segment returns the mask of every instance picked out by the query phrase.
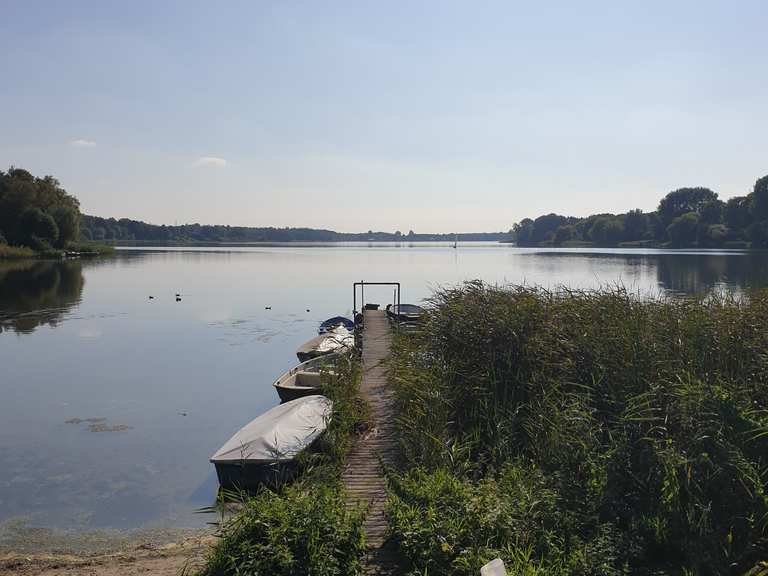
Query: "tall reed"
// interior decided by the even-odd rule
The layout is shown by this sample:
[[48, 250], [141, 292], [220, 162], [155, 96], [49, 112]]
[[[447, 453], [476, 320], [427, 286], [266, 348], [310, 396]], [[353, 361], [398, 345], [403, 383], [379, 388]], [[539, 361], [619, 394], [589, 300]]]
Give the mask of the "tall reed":
[[[720, 574], [750, 568], [755, 561], [768, 558], [768, 318], [768, 292], [754, 292], [740, 299], [724, 293], [701, 298], [643, 298], [618, 286], [597, 291], [548, 290], [518, 286], [502, 288], [472, 282], [437, 291], [430, 300], [428, 318], [421, 333], [397, 339], [392, 367], [404, 450], [413, 467], [430, 474], [444, 469], [470, 485], [497, 477], [510, 465], [534, 468], [545, 476], [547, 488], [557, 493], [557, 533], [565, 546], [548, 560], [574, 562], [568, 573], [580, 573], [574, 558], [599, 542], [613, 569], [642, 573], [682, 573]], [[413, 491], [393, 490], [390, 511], [394, 519], [412, 499]], [[497, 540], [488, 546], [498, 551], [511, 543]], [[401, 525], [393, 530], [400, 536], [409, 529]], [[606, 542], [614, 542], [616, 549], [606, 553]]]

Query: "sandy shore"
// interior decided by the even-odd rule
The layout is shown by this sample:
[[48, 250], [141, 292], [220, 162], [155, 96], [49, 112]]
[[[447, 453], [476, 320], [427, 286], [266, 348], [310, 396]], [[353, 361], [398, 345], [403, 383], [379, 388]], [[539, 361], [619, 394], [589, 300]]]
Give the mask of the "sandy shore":
[[207, 550], [216, 540], [212, 530], [157, 529], [126, 532], [117, 531], [65, 532], [7, 524], [0, 527], [0, 575], [29, 576], [58, 576], [71, 575], [106, 576], [149, 574], [167, 576], [182, 574], [194, 574], [202, 564]]

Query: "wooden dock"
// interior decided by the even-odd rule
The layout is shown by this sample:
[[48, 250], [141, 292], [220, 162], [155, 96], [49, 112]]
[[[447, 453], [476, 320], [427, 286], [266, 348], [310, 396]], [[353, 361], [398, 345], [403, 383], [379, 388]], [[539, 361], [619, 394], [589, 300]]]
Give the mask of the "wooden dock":
[[353, 506], [361, 504], [369, 506], [364, 526], [368, 550], [365, 561], [365, 574], [388, 575], [400, 574], [395, 551], [386, 541], [387, 522], [384, 513], [386, 494], [386, 485], [382, 466], [394, 466], [397, 462], [397, 445], [394, 426], [394, 411], [392, 394], [389, 388], [385, 362], [391, 351], [391, 329], [384, 311], [365, 310], [364, 316], [362, 365], [363, 377], [360, 389], [361, 396], [367, 401], [370, 411], [370, 427], [364, 435], [359, 438], [348, 456], [347, 463], [342, 476], [348, 495], [348, 505]]

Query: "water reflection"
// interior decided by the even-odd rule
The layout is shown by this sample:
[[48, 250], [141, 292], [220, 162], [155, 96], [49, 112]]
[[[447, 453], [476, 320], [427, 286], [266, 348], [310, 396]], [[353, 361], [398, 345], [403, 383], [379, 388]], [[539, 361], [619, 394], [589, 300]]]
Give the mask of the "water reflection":
[[[150, 525], [197, 526], [207, 521], [193, 510], [211, 503], [218, 483], [208, 458], [239, 427], [279, 402], [270, 382], [296, 362], [295, 347], [315, 335], [320, 320], [352, 311], [351, 283], [361, 279], [402, 281], [405, 301], [418, 303], [436, 288], [478, 278], [488, 282], [591, 288], [620, 283], [639, 292], [702, 293], [725, 287], [736, 292], [768, 285], [768, 252], [584, 250], [523, 249], [499, 244], [472, 244], [455, 249], [445, 245], [362, 245], [123, 250], [104, 260], [0, 262], [0, 336], [0, 549], [3, 521], [23, 517], [33, 526], [129, 528]], [[373, 301], [387, 302], [392, 292], [372, 289], [365, 296]], [[181, 303], [173, 295], [183, 293]]]
[[80, 303], [84, 282], [81, 261], [21, 261], [19, 262], [0, 262], [0, 332], [10, 331], [27, 334], [32, 332], [41, 325], [57, 326], [63, 315]]
[[672, 292], [690, 294], [700, 294], [709, 292], [716, 288], [725, 287], [735, 292], [768, 286], [768, 255], [762, 252], [740, 253], [692, 254], [683, 255], [677, 254], [661, 254], [654, 257], [660, 287]]

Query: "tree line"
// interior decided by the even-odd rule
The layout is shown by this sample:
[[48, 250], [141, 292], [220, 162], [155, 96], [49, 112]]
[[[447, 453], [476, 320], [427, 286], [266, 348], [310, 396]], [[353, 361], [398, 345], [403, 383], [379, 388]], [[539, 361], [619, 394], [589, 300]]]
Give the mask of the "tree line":
[[80, 210], [78, 200], [63, 189], [55, 178], [49, 175], [42, 178], [34, 177], [28, 170], [12, 167], [6, 172], [0, 171], [0, 244], [6, 243], [15, 246], [26, 246], [38, 251], [43, 251], [55, 248], [64, 248], [71, 242], [79, 239]]
[[662, 198], [656, 211], [647, 213], [637, 209], [621, 214], [601, 213], [582, 218], [563, 216], [552, 213], [533, 219], [525, 218], [513, 226], [514, 239], [521, 246], [549, 245], [560, 246], [593, 244], [600, 246], [651, 246], [664, 245], [672, 247], [768, 247], [768, 175], [757, 180], [750, 194], [721, 201], [713, 190], [704, 187], [682, 188], [672, 191]]
[[436, 241], [494, 241], [510, 239], [510, 232], [446, 234], [418, 234], [412, 230], [405, 234], [400, 231], [388, 232], [370, 230], [358, 233], [346, 233], [323, 229], [306, 228], [250, 227], [219, 225], [203, 225], [198, 223], [178, 225], [156, 225], [124, 218], [120, 219], [83, 215], [81, 225], [81, 232], [84, 240], [116, 242], [137, 242], [185, 243], [206, 242], [214, 243], [235, 242], [297, 242], [382, 241], [407, 242]]

